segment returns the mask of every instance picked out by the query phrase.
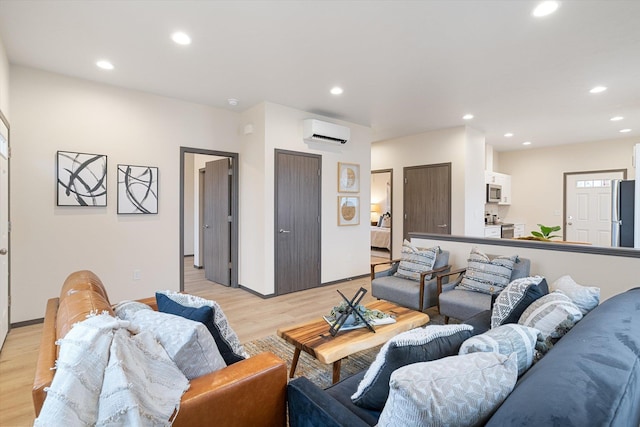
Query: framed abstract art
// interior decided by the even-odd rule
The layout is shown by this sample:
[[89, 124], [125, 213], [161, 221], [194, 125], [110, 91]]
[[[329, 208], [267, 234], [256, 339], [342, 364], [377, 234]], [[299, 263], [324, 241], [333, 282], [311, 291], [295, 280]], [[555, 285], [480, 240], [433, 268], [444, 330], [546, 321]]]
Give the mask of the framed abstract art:
[[338, 192], [343, 193], [356, 193], [360, 191], [360, 167], [358, 164], [338, 162]]
[[338, 196], [338, 226], [359, 225], [360, 209], [359, 196]]
[[103, 207], [107, 205], [107, 155], [92, 154], [64, 151], [57, 151], [57, 206], [84, 206]]
[[158, 214], [158, 167], [126, 165], [119, 164], [117, 168], [118, 182], [117, 210], [118, 214]]

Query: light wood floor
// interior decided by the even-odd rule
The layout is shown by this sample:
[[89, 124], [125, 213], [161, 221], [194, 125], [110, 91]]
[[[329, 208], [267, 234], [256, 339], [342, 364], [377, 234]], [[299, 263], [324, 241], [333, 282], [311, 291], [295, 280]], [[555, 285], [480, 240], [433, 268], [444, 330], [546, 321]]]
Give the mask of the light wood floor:
[[[356, 279], [333, 285], [266, 299], [261, 298], [243, 290], [230, 288], [208, 282], [204, 278], [204, 271], [193, 268], [193, 260], [189, 256], [185, 261], [185, 291], [209, 299], [216, 300], [224, 311], [231, 325], [243, 343], [274, 334], [279, 327], [309, 320], [324, 314], [341, 301], [337, 288], [350, 298], [361, 286], [369, 291], [362, 302], [372, 301], [369, 278]], [[32, 426], [34, 418], [34, 413], [31, 397], [31, 389], [34, 376], [42, 324], [11, 329], [0, 355], [0, 426], [6, 427]], [[372, 258], [372, 261], [382, 260]]]

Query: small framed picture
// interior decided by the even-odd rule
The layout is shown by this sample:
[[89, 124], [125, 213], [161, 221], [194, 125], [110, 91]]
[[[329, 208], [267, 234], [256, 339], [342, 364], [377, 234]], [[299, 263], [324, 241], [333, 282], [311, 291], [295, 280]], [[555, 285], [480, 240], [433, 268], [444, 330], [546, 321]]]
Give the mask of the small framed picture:
[[338, 162], [338, 192], [345, 193], [356, 193], [360, 191], [360, 167], [358, 164], [348, 163], [344, 163]]
[[338, 196], [338, 226], [359, 225], [360, 209], [359, 196]]
[[61, 151], [57, 151], [57, 206], [82, 206], [103, 207], [107, 206], [107, 155]]
[[125, 165], [119, 164], [117, 168], [118, 170], [118, 179], [117, 214], [158, 214], [158, 167]]

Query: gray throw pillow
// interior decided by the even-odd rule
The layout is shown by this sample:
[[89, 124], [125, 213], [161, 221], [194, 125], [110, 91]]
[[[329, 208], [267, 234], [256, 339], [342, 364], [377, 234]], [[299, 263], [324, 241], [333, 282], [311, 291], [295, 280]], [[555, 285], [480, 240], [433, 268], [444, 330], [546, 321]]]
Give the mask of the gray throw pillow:
[[465, 324], [457, 325], [429, 325], [424, 328], [419, 328], [399, 334], [391, 339], [382, 347], [375, 360], [371, 365], [360, 383], [357, 390], [351, 397], [354, 404], [369, 409], [381, 410], [384, 406], [389, 393], [389, 380], [393, 371], [403, 366], [419, 362], [430, 361], [457, 354], [462, 343], [472, 335], [473, 327]]
[[[432, 270], [436, 260], [436, 256], [441, 252], [439, 246], [431, 248], [420, 248], [413, 245], [407, 240], [404, 240], [403, 246], [401, 252], [401, 259], [396, 272], [393, 276], [416, 281], [420, 281], [420, 274], [423, 272]], [[427, 275], [424, 280], [431, 280], [431, 275]]]
[[518, 259], [517, 255], [507, 257], [501, 256], [491, 259], [485, 254], [481, 252], [476, 248], [473, 248], [470, 254], [466, 271], [460, 284], [456, 288], [474, 291], [489, 294], [499, 294], [510, 282], [513, 268]]

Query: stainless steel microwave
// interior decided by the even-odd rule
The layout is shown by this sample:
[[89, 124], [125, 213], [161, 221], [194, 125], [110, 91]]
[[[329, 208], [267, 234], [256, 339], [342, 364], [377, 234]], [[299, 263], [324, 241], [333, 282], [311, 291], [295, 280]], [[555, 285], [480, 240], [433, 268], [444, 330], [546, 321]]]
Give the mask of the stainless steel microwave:
[[489, 203], [499, 203], [501, 200], [501, 191], [502, 189], [500, 185], [492, 184], [487, 184], [486, 197], [486, 202]]

